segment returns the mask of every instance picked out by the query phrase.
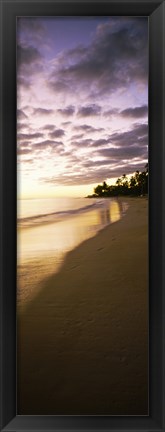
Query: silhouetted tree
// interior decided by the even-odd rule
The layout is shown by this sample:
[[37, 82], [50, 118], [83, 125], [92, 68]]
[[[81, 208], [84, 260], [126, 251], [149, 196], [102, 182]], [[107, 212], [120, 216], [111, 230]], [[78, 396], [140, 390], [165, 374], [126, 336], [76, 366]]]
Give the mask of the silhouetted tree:
[[137, 195], [135, 196], [143, 195], [148, 193], [148, 164], [146, 164], [145, 167], [144, 171], [140, 172], [137, 170], [133, 176], [132, 175], [129, 181], [125, 173], [124, 175], [123, 173], [122, 177], [117, 179], [115, 185], [108, 185], [105, 180], [101, 185], [96, 186], [94, 189], [94, 193], [91, 197], [106, 197], [124, 195]]

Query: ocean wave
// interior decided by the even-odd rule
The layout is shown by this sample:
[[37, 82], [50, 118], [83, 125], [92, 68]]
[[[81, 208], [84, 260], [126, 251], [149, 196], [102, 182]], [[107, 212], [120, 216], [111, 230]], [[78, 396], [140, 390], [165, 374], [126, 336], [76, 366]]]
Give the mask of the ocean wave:
[[42, 224], [43, 223], [59, 222], [61, 219], [74, 215], [86, 212], [92, 210], [93, 208], [97, 208], [102, 206], [104, 204], [102, 200], [97, 200], [97, 202], [92, 203], [82, 207], [75, 209], [70, 209], [61, 211], [57, 211], [49, 213], [39, 214], [22, 218], [18, 218], [17, 220], [18, 228], [19, 226], [26, 227], [30, 227]]

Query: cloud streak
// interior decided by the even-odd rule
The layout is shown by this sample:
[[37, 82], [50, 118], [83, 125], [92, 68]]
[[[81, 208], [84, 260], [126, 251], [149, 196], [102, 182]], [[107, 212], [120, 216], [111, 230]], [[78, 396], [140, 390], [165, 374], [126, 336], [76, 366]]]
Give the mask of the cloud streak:
[[41, 17], [18, 18], [17, 81], [18, 85], [17, 138], [19, 161], [22, 161], [21, 171], [23, 179], [29, 174], [34, 182], [44, 185], [58, 186], [89, 185], [127, 173], [143, 168], [148, 158], [148, 22], [147, 17], [110, 17], [81, 17], [72, 19], [68, 17], [54, 17], [50, 19]]
[[62, 129], [58, 129], [54, 130], [54, 131], [49, 133], [49, 136], [52, 138], [59, 138], [64, 136], [65, 135], [65, 131]]
[[120, 115], [122, 115], [124, 117], [139, 119], [138, 118], [146, 117], [148, 114], [148, 109], [147, 105], [142, 106], [133, 108], [128, 108], [124, 110], [120, 111]]
[[61, 114], [61, 115], [65, 117], [69, 117], [73, 115], [75, 111], [75, 109], [71, 104], [70, 106], [66, 106], [68, 107], [61, 109], [63, 108], [58, 109], [57, 112]]
[[77, 115], [80, 117], [81, 117], [98, 116], [101, 112], [101, 107], [97, 105], [93, 104], [94, 105], [90, 105], [83, 107], [79, 108], [78, 111]]
[[52, 90], [57, 91], [73, 91], [73, 88], [80, 88], [87, 86], [87, 91], [95, 91], [95, 94], [104, 94], [108, 91], [110, 94], [120, 88], [125, 88], [130, 84], [135, 81], [141, 82], [146, 84], [148, 71], [147, 52], [147, 28], [145, 18], [128, 19], [115, 18], [116, 28], [109, 23], [103, 24], [98, 27], [97, 32], [91, 43], [86, 47], [78, 47], [63, 54], [59, 57], [59, 63], [57, 62], [54, 70], [51, 74], [49, 84]]
[[45, 116], [45, 115], [48, 116], [54, 112], [55, 111], [51, 109], [39, 108], [35, 108], [34, 107], [33, 112], [34, 115]]

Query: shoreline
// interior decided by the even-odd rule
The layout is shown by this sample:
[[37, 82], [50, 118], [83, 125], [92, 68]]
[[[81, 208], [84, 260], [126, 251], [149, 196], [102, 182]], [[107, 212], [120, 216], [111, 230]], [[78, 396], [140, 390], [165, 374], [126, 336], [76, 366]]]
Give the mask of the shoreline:
[[45, 278], [58, 272], [62, 266], [67, 254], [85, 241], [95, 236], [100, 231], [111, 224], [116, 222], [124, 216], [128, 206], [124, 200], [116, 199], [108, 199], [106, 205], [95, 208], [77, 215], [73, 215], [56, 223], [58, 221], [44, 223], [33, 227], [26, 227], [18, 229], [17, 234], [18, 249], [17, 264], [17, 302], [19, 303], [31, 301], [40, 290], [39, 286]]
[[147, 217], [148, 201], [143, 198], [128, 198], [130, 205], [125, 215], [120, 220], [109, 225], [102, 229], [93, 237], [86, 240], [67, 254], [59, 272], [51, 276], [43, 281], [41, 290], [31, 302], [24, 307], [18, 307], [17, 330], [18, 367], [18, 414], [73, 415], [148, 415], [148, 295], [147, 272], [148, 236]]

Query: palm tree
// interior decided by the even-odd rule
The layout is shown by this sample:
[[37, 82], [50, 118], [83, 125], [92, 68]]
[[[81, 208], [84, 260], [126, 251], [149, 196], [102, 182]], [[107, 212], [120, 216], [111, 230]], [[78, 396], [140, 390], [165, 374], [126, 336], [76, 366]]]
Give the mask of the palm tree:
[[103, 186], [103, 192], [107, 191], [108, 187], [107, 183], [104, 181], [103, 184], [102, 188]]
[[137, 170], [135, 174], [136, 183], [138, 184], [139, 182], [139, 171]]
[[125, 182], [127, 178], [126, 174], [123, 174], [122, 179], [124, 182]]
[[121, 186], [122, 182], [121, 178], [118, 178], [116, 182], [117, 186]]
[[133, 188], [136, 186], [136, 180], [134, 176], [132, 176], [130, 180], [130, 187]]
[[122, 185], [123, 191], [121, 191], [125, 194], [129, 193], [128, 192], [128, 180], [126, 174], [123, 174], [122, 179]]
[[134, 193], [132, 194], [138, 195], [148, 193], [148, 164], [145, 165], [145, 170], [139, 173], [138, 169], [128, 182], [127, 174], [123, 174], [121, 178], [116, 179], [116, 184], [114, 185], [109, 186], [105, 181], [100, 185], [97, 186], [94, 190], [95, 196], [98, 197], [104, 197], [120, 195], [126, 195]]

